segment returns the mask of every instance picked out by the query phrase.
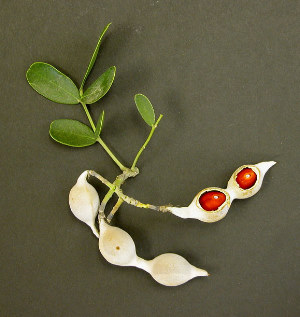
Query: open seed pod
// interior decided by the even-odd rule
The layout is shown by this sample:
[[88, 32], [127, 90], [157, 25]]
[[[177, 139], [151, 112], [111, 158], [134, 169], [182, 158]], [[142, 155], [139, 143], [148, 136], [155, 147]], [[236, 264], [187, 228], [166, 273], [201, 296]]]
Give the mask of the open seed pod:
[[98, 194], [94, 187], [88, 183], [86, 179], [88, 174], [85, 170], [79, 177], [76, 183], [72, 188], [69, 194], [69, 203], [71, 210], [75, 217], [88, 225], [96, 236], [99, 237], [98, 231], [95, 225], [95, 220], [100, 202]]
[[261, 187], [265, 173], [277, 162], [271, 161], [269, 162], [263, 162], [253, 165], [244, 165], [240, 167], [234, 172], [229, 181], [226, 189], [223, 189], [215, 187], [206, 188], [199, 192], [188, 207], [167, 207], [173, 214], [182, 218], [193, 218], [205, 222], [215, 222], [220, 220], [226, 216], [231, 204], [234, 199], [242, 199], [251, 197], [258, 192]]
[[251, 197], [257, 193], [260, 189], [262, 185], [263, 179], [266, 173], [272, 166], [276, 164], [273, 160], [268, 162], [262, 162], [255, 165], [244, 165], [238, 168], [232, 175], [228, 183], [226, 191], [229, 192], [232, 199], [243, 199]]
[[208, 276], [207, 272], [192, 265], [182, 257], [176, 254], [170, 253], [163, 254], [149, 261], [141, 258], [136, 255], [136, 250], [134, 242], [130, 235], [120, 228], [111, 226], [103, 219], [101, 219], [100, 226], [99, 249], [104, 258], [109, 262], [115, 265], [124, 266], [134, 266], [147, 272], [159, 283], [166, 286], [178, 286], [198, 276]]
[[201, 190], [195, 197], [191, 203], [188, 207], [167, 207], [173, 214], [182, 218], [192, 218], [197, 219], [204, 222], [215, 222], [223, 218], [227, 213], [231, 204], [231, 200], [229, 194], [223, 189], [215, 187], [212, 187]]

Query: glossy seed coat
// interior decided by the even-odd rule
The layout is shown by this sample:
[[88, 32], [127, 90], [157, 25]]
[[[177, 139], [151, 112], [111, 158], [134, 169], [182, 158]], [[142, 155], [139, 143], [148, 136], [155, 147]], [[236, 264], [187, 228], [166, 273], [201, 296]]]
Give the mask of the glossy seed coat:
[[250, 168], [245, 168], [242, 170], [237, 174], [236, 181], [242, 189], [248, 189], [252, 187], [256, 183], [257, 177], [256, 173]]
[[208, 211], [214, 211], [218, 209], [225, 201], [226, 200], [226, 196], [221, 192], [217, 191], [208, 191], [201, 195], [199, 199], [199, 202], [203, 209], [207, 210]]

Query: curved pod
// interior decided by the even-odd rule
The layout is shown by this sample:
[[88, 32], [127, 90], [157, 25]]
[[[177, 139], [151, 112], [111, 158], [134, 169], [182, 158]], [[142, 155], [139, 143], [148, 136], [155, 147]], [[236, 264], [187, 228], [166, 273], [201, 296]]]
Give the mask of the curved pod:
[[[262, 185], [263, 180], [266, 173], [272, 166], [276, 164], [273, 160], [268, 162], [263, 162], [253, 165], [244, 165], [238, 168], [232, 175], [229, 181], [226, 189], [230, 194], [233, 199], [242, 199], [249, 198], [256, 194], [260, 189]], [[253, 178], [253, 172], [255, 175], [255, 181], [251, 182], [247, 187], [247, 175], [249, 178]], [[242, 175], [243, 171], [250, 171], [245, 173]], [[243, 178], [239, 179], [240, 175]], [[244, 187], [242, 182], [242, 181], [244, 181]]]
[[[215, 222], [225, 217], [229, 209], [231, 204], [231, 200], [229, 195], [227, 191], [223, 189], [216, 187], [209, 187], [211, 188], [206, 188], [199, 192], [188, 207], [170, 207], [168, 208], [173, 214], [182, 218], [190, 218], [197, 219], [201, 221], [210, 223], [211, 222]], [[201, 205], [201, 199], [205, 194], [210, 192], [215, 193], [220, 193], [224, 195], [225, 201], [221, 204], [214, 210], [207, 210], [203, 208], [206, 206]], [[212, 198], [218, 200], [217, 196], [218, 195], [213, 195]]]
[[117, 227], [110, 226], [103, 218], [100, 223], [100, 228], [99, 249], [104, 258], [110, 263], [115, 265], [124, 266], [130, 266], [135, 263], [136, 255], [136, 251], [135, 244], [133, 240], [129, 234], [125, 231]]
[[149, 272], [154, 279], [159, 283], [168, 286], [177, 286], [183, 284], [192, 279], [199, 276], [208, 276], [207, 271], [201, 269], [194, 266], [189, 263], [186, 259], [179, 255], [171, 253], [167, 253], [158, 256], [152, 260], [148, 262], [150, 268]]
[[166, 286], [178, 286], [198, 276], [208, 276], [207, 272], [190, 264], [188, 261], [179, 255], [171, 253], [162, 254], [152, 260], [148, 261], [137, 256], [134, 242], [130, 235], [120, 228], [111, 226], [103, 219], [101, 219], [100, 226], [99, 249], [104, 258], [111, 264], [122, 266], [134, 266], [147, 272], [159, 283]]
[[84, 171], [79, 177], [76, 183], [70, 191], [69, 196], [69, 202], [70, 208], [75, 217], [88, 225], [96, 236], [100, 237], [95, 225], [95, 220], [100, 202], [98, 194], [94, 187], [87, 182], [87, 178], [88, 172]]
[[263, 162], [253, 165], [244, 165], [238, 168], [232, 175], [229, 181], [226, 189], [224, 189], [213, 187], [206, 188], [199, 192], [188, 207], [168, 207], [168, 210], [175, 215], [184, 218], [192, 218], [209, 223], [218, 221], [225, 217], [234, 199], [243, 199], [251, 197], [259, 191], [262, 185], [263, 179], [266, 173], [276, 162], [272, 161], [267, 162]]

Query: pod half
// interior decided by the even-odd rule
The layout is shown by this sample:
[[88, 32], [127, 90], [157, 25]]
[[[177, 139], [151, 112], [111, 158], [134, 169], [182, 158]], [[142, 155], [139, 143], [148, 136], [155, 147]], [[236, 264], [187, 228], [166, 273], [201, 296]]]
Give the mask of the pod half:
[[168, 210], [175, 215], [182, 218], [192, 218], [209, 223], [218, 221], [225, 217], [234, 199], [243, 199], [251, 197], [257, 193], [261, 188], [264, 177], [266, 173], [276, 162], [272, 161], [267, 162], [263, 162], [253, 165], [244, 165], [238, 168], [232, 175], [228, 182], [228, 185], [226, 189], [222, 189], [217, 187], [212, 187], [206, 188], [199, 192], [188, 207], [168, 207]]

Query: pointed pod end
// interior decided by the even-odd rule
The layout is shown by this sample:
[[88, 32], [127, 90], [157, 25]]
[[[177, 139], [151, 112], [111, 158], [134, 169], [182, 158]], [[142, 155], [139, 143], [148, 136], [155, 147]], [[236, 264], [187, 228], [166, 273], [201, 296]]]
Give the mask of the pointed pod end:
[[86, 183], [88, 174], [88, 171], [87, 170], [85, 171], [79, 176], [77, 180], [77, 184], [82, 185], [84, 185]]
[[263, 162], [256, 164], [257, 167], [264, 173], [265, 173], [273, 166], [278, 162], [272, 161], [266, 161], [268, 162]]
[[98, 231], [95, 225], [96, 224], [91, 224], [89, 225], [94, 235], [99, 239], [100, 236]]
[[189, 212], [188, 207], [167, 207], [168, 211], [177, 216], [186, 219], [184, 218], [189, 218]]
[[196, 272], [197, 271], [195, 276], [210, 276], [210, 274], [205, 270], [198, 268], [196, 268]]

